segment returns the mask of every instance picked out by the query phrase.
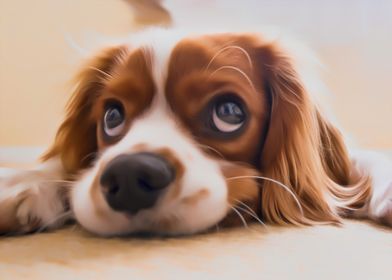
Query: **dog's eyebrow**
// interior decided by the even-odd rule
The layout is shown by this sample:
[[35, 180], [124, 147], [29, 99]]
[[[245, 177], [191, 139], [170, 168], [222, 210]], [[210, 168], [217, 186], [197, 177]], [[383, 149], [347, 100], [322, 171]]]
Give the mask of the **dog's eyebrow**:
[[113, 76], [109, 73], [95, 67], [92, 66], [88, 67], [88, 68], [96, 71], [101, 74], [102, 74], [105, 79], [103, 80], [109, 80], [113, 78]]
[[155, 87], [151, 71], [151, 65], [148, 50], [142, 49], [137, 49], [130, 54], [127, 58], [122, 60], [122, 64], [115, 68], [109, 75], [111, 78], [106, 85], [106, 92], [127, 100], [134, 101], [135, 98], [142, 99], [151, 99], [154, 93]]
[[205, 71], [207, 71], [216, 58], [224, 52], [230, 50], [237, 50], [242, 53], [243, 53], [246, 58], [248, 61], [250, 68], [253, 69], [253, 63], [248, 52], [243, 48], [239, 46], [235, 45], [232, 45], [221, 48], [218, 52], [215, 53], [215, 54], [211, 59], [205, 69]]

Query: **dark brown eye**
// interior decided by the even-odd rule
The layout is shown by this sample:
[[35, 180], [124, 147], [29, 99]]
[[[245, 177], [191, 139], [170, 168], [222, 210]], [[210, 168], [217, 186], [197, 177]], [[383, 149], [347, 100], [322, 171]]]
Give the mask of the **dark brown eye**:
[[120, 135], [124, 128], [125, 124], [124, 110], [123, 109], [121, 105], [115, 104], [113, 105], [108, 106], [105, 112], [103, 120], [103, 128], [106, 135], [110, 137], [115, 137], [119, 135]]
[[233, 132], [241, 128], [245, 121], [246, 116], [241, 104], [234, 101], [226, 101], [221, 102], [217, 102], [214, 107], [212, 113], [212, 122], [216, 129], [221, 132], [228, 133]]

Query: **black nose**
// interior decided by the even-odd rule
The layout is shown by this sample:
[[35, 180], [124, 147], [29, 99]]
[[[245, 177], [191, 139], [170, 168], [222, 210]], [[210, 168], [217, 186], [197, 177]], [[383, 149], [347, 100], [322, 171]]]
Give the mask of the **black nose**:
[[112, 209], [119, 211], [125, 211], [134, 214], [140, 210], [152, 207], [168, 185], [174, 180], [175, 174], [174, 169], [162, 156], [150, 153], [144, 152], [135, 154], [124, 154], [118, 156], [109, 162], [101, 176], [100, 181], [105, 198]]

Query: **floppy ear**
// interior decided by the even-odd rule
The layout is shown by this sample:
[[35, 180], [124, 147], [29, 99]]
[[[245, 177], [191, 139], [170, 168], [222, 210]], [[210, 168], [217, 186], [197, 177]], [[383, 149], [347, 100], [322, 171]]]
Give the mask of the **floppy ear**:
[[94, 57], [83, 67], [81, 72], [76, 77], [76, 87], [67, 106], [67, 110], [65, 119], [59, 128], [53, 145], [42, 157], [44, 161], [54, 157], [60, 157], [66, 171], [71, 174], [89, 165], [94, 158], [95, 153], [97, 150], [96, 125], [96, 121], [91, 118], [91, 109], [104, 84], [106, 76], [108, 76], [120, 57], [127, 51], [126, 47], [121, 46], [107, 49]]
[[[263, 182], [262, 193], [262, 211], [265, 219], [280, 224], [292, 223], [297, 224], [334, 223], [339, 222], [339, 215], [346, 209], [362, 207], [364, 203], [370, 196], [370, 186], [366, 177], [355, 174], [340, 133], [324, 119], [311, 100], [290, 59], [283, 51], [273, 44], [266, 44], [258, 48], [258, 56], [267, 94], [270, 102], [270, 117], [268, 130], [261, 155], [260, 167], [262, 175], [281, 182], [291, 190], [293, 194], [269, 181]], [[292, 196], [297, 196], [297, 202]]]

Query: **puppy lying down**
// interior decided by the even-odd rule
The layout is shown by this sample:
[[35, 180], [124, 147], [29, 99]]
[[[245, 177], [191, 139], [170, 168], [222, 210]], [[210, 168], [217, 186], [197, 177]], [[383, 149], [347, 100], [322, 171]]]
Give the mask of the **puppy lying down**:
[[179, 30], [156, 29], [132, 36], [125, 41], [95, 54], [80, 70], [64, 120], [59, 128], [53, 144], [43, 156], [43, 162], [33, 170], [20, 171], [0, 179], [0, 233], [17, 234], [61, 227], [66, 220], [73, 219], [88, 231], [104, 236], [123, 235], [138, 232], [175, 235], [202, 232], [218, 226], [240, 226], [250, 221], [284, 225], [340, 224], [343, 217], [368, 218], [392, 226], [392, 162], [380, 155], [365, 152], [349, 153], [340, 132], [323, 114], [296, 65], [296, 58], [275, 40], [270, 40], [258, 33], [236, 33], [188, 34]]

